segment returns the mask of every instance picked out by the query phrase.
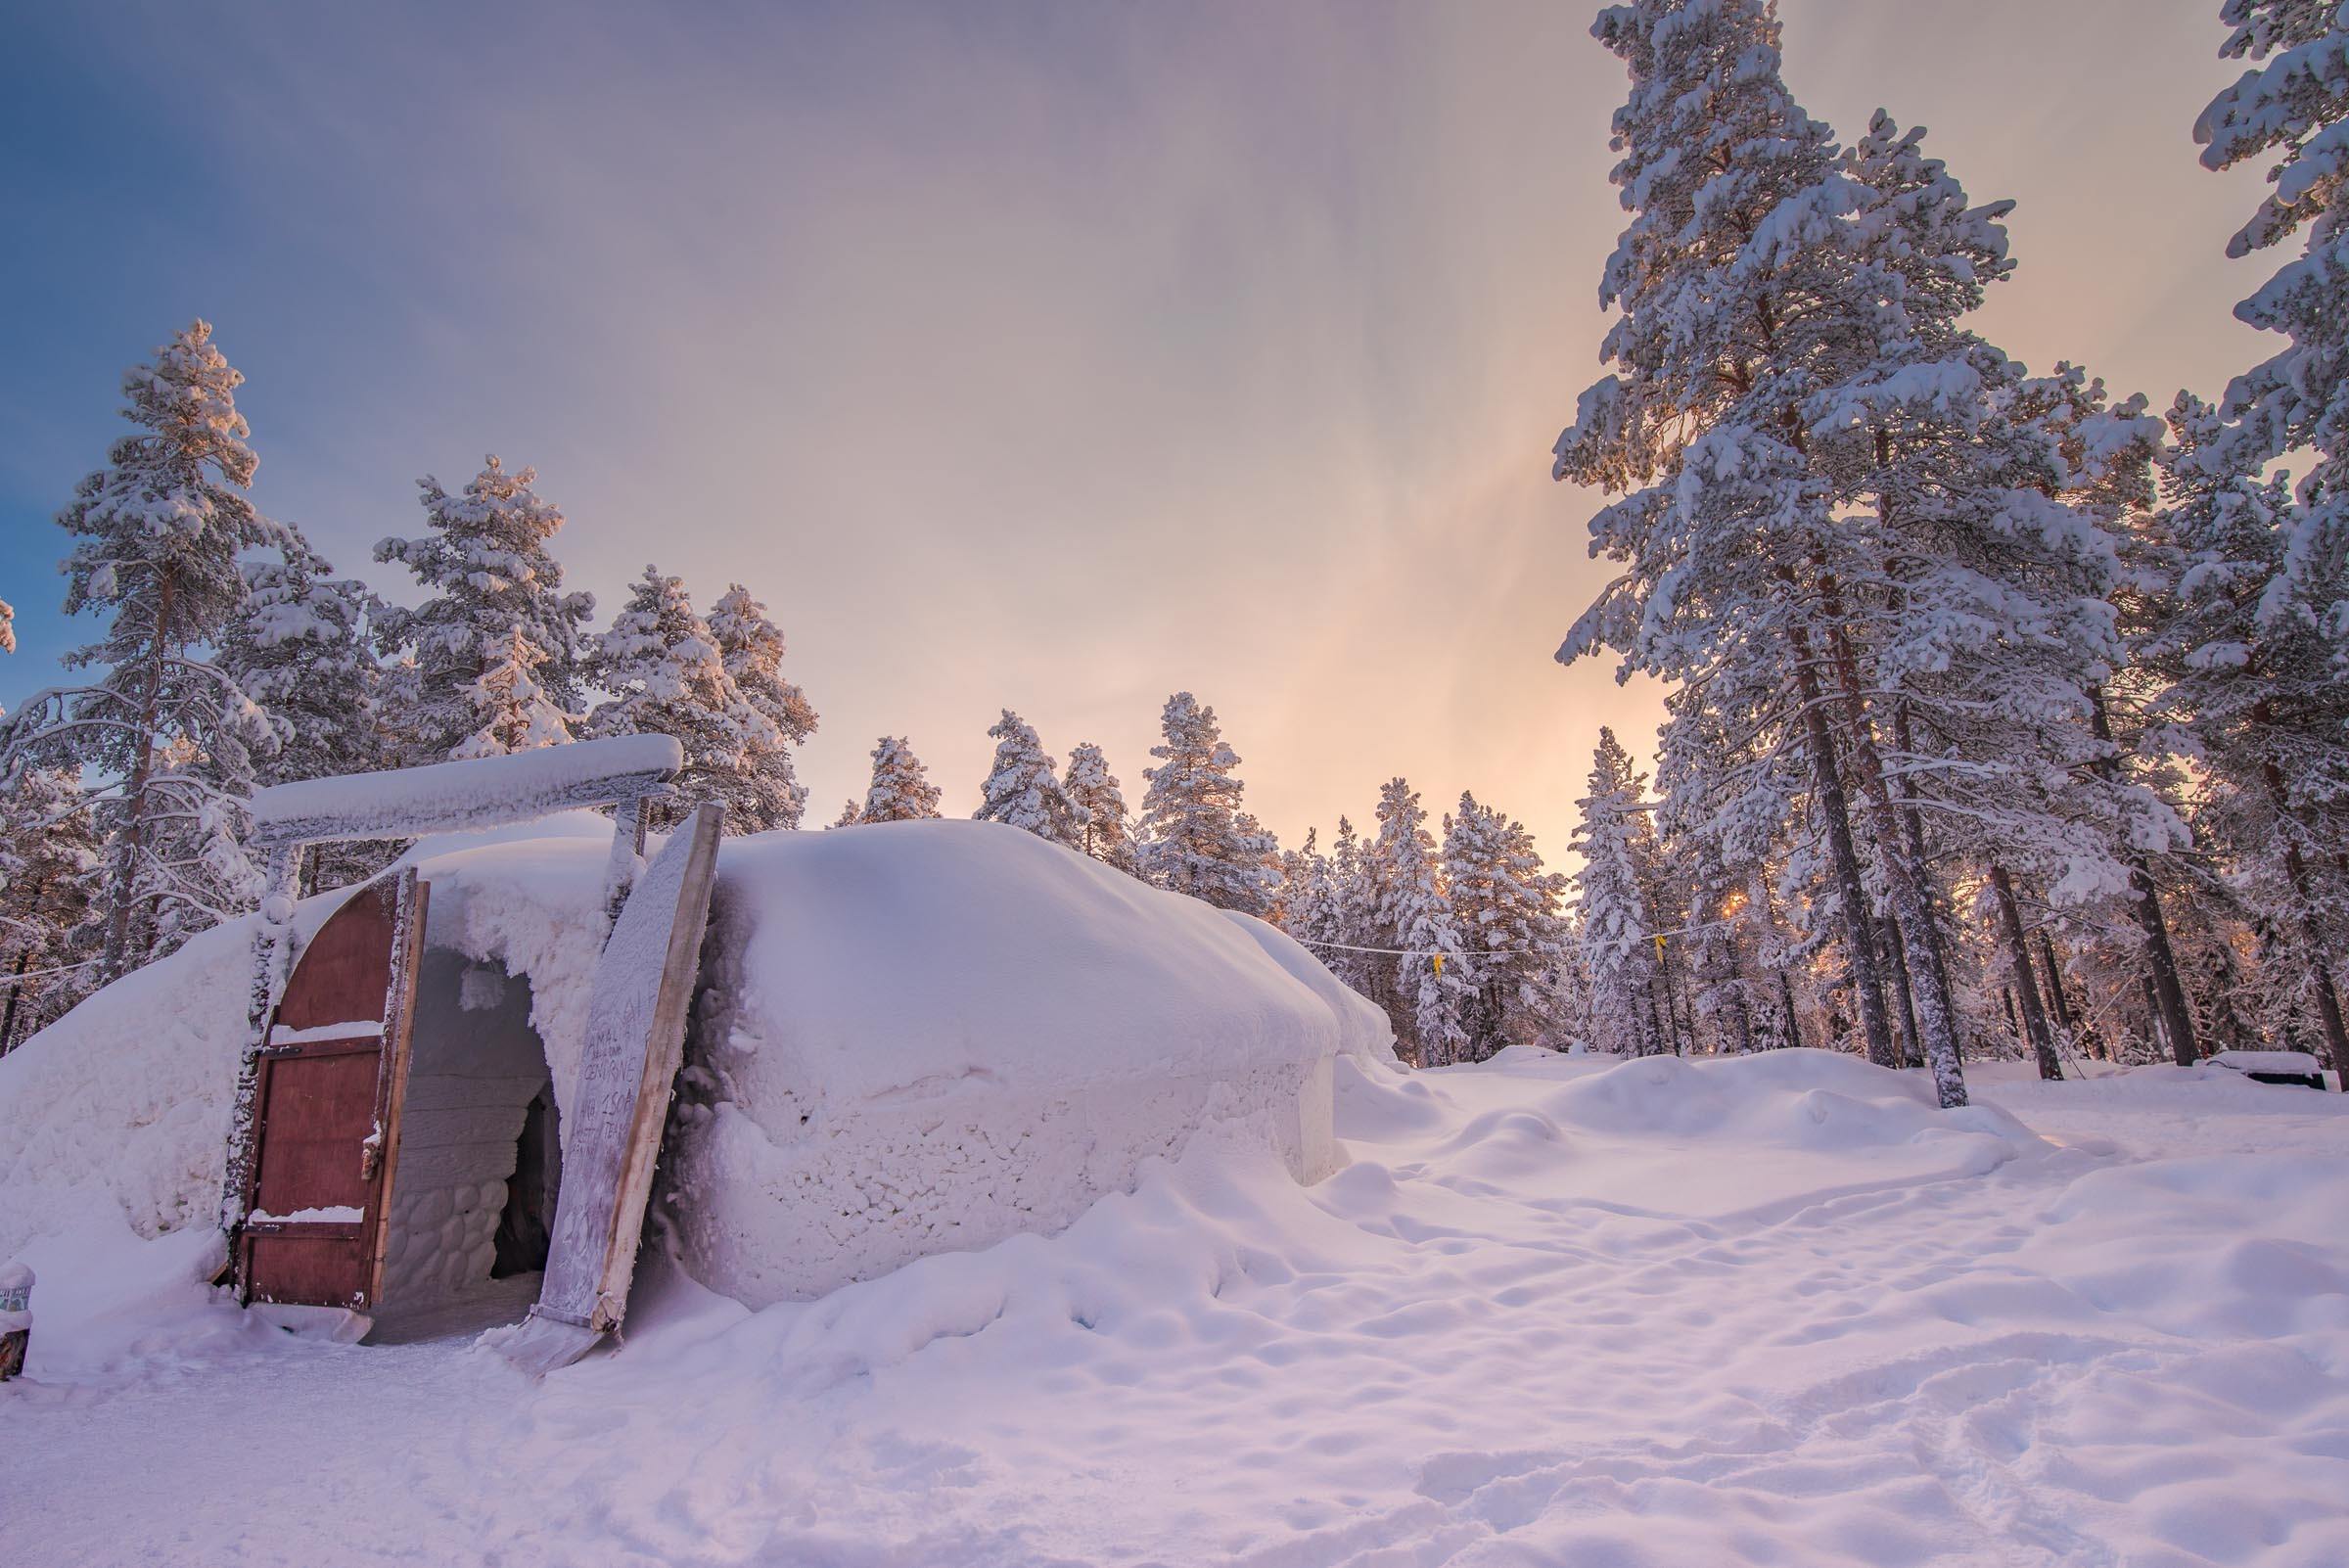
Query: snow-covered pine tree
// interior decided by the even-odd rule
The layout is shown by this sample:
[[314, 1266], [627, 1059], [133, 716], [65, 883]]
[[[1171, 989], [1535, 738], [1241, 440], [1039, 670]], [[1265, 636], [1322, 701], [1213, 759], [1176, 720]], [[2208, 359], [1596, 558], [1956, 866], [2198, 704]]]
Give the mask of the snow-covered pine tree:
[[1199, 704], [1190, 692], [1172, 694], [1162, 712], [1162, 743], [1150, 750], [1161, 765], [1143, 770], [1146, 787], [1136, 837], [1137, 861], [1146, 880], [1221, 907], [1259, 915], [1269, 905], [1275, 873], [1267, 862], [1269, 843], [1238, 807], [1244, 786], [1235, 772], [1241, 759], [1222, 739], [1214, 709]]
[[[373, 626], [385, 607], [361, 581], [342, 577], [288, 525], [297, 542], [280, 559], [247, 563], [248, 597], [221, 636], [215, 661], [263, 711], [278, 742], [276, 752], [256, 758], [255, 783], [263, 785], [368, 771], [381, 767], [392, 745], [385, 715], [386, 672], [375, 654]], [[314, 845], [303, 858], [304, 891], [356, 885], [384, 868], [405, 848], [395, 841]]]
[[1373, 967], [1387, 968], [1385, 959], [1357, 949], [1372, 946], [1374, 899], [1365, 850], [1349, 818], [1340, 815], [1327, 857], [1327, 895], [1314, 929], [1303, 933], [1320, 944], [1313, 950], [1340, 981], [1360, 994], [1377, 999], [1382, 983]]
[[844, 802], [843, 810], [829, 826], [837, 828], [859, 825], [861, 820], [860, 807], [856, 800], [850, 798]]
[[1546, 987], [1558, 968], [1567, 936], [1557, 908], [1567, 879], [1544, 870], [1528, 830], [1464, 791], [1455, 812], [1449, 818], [1442, 850], [1443, 882], [1460, 943], [1471, 955], [1474, 992], [1464, 1012], [1465, 1060], [1483, 1060], [1510, 1042], [1531, 1043], [1540, 1030]]
[[[2233, 515], [2213, 530], [2234, 535], [2202, 575], [2199, 620], [2225, 620], [2225, 602], [2237, 600], [2238, 640], [2198, 644], [2209, 669], [2252, 671], [2288, 686], [2305, 682], [2312, 655], [2329, 661], [2337, 689], [2349, 668], [2349, 14], [2320, 0], [2226, 0], [2220, 15], [2231, 31], [2220, 53], [2254, 65], [2206, 108], [2194, 128], [2205, 165], [2215, 170], [2272, 157], [2273, 192], [2228, 244], [2237, 258], [2303, 235], [2300, 252], [2234, 310], [2239, 321], [2285, 338], [2285, 347], [2233, 381], [2218, 418], [2196, 413], [2194, 469], [2230, 494], [2229, 511], [2247, 514], [2254, 478], [2280, 457], [2301, 466], [2295, 490], [2261, 500], [2262, 523]], [[2327, 840], [2309, 830], [2342, 809], [2341, 780], [2323, 758], [2311, 777], [2292, 773], [2281, 741], [2322, 727], [2329, 702], [2296, 713], [2280, 691], [2240, 704], [2249, 722], [2269, 730], [2269, 744], [2257, 750], [2258, 787], [2231, 791], [2245, 815], [2273, 814], [2278, 853], [2255, 855], [2270, 885], [2258, 899], [2271, 941], [2315, 1009], [2327, 1049], [2349, 1076], [2349, 1047], [2334, 977], [2343, 947], [2344, 895], [2337, 829]]]
[[288, 530], [257, 513], [248, 493], [257, 465], [233, 394], [243, 379], [213, 345], [210, 326], [199, 319], [124, 376], [125, 416], [136, 429], [112, 446], [107, 466], [87, 477], [57, 521], [78, 540], [66, 562], [68, 614], [98, 610], [110, 618], [104, 638], [66, 656], [67, 668], [101, 671], [91, 682], [37, 693], [0, 727], [0, 769], [15, 780], [30, 768], [57, 767], [91, 780], [110, 862], [97, 897], [105, 931], [100, 978], [117, 977], [205, 927], [241, 911], [256, 891], [257, 875], [242, 849], [255, 752], [275, 741], [259, 710], [206, 654], [246, 599], [241, 553], [292, 545]]
[[[1615, 371], [1587, 391], [1555, 448], [1554, 476], [1624, 495], [1591, 520], [1592, 550], [1624, 565], [1559, 649], [1561, 662], [1612, 648], [1635, 669], [1674, 685], [1702, 680], [1705, 705], [1757, 715], [1767, 755], [1799, 754], [1807, 769], [1869, 1056], [1886, 1063], [1893, 1055], [1864, 876], [1829, 703], [1835, 580], [1850, 559], [1870, 560], [1871, 531], [1837, 514], [1834, 484], [1812, 461], [1809, 409], [1849, 332], [1854, 269], [1838, 232], [1865, 195], [1840, 171], [1828, 129], [1800, 111], [1780, 77], [1777, 17], [1768, 0], [1635, 0], [1604, 9], [1592, 31], [1630, 67], [1631, 95], [1613, 118], [1614, 179], [1633, 217], [1604, 271], [1599, 300], [1619, 313], [1601, 347]], [[1694, 750], [1676, 714], [1660, 735], [1665, 756]], [[1964, 1098], [1954, 1059], [1940, 1088], [1949, 1104]]]
[[1280, 879], [1272, 903], [1265, 918], [1295, 938], [1315, 938], [1326, 921], [1328, 895], [1328, 861], [1318, 849], [1317, 830], [1310, 827], [1303, 845], [1280, 855]]
[[0, 984], [8, 987], [0, 1007], [0, 1054], [59, 1016], [91, 988], [94, 977], [76, 966], [89, 959], [97, 934], [89, 928], [92, 896], [105, 860], [96, 819], [76, 775], [63, 768], [29, 767], [20, 775], [14, 789], [0, 795]]
[[2234, 310], [2237, 320], [2283, 337], [2287, 346], [2230, 385], [2223, 412], [2228, 423], [2209, 435], [2226, 451], [2219, 460], [2236, 473], [2251, 474], [2276, 458], [2308, 452], [2293, 505], [2280, 517], [2282, 548], [2262, 615], [2302, 619], [2331, 642], [2336, 668], [2349, 672], [2349, 601], [2342, 562], [2349, 557], [2349, 15], [2330, 0], [2224, 0], [2221, 19], [2232, 30], [2220, 54], [2256, 64], [2206, 108], [2194, 127], [2205, 166], [2217, 170], [2271, 157], [2272, 193], [2229, 243], [2229, 255], [2238, 258], [2304, 235], [2300, 253]]
[[1243, 810], [1234, 813], [1234, 827], [1239, 841], [1263, 871], [1267, 909], [1256, 911], [1261, 915], [1267, 913], [1277, 891], [1282, 871], [1282, 853], [1276, 835], [1267, 828], [1250, 812]]
[[567, 743], [574, 738], [570, 728], [571, 715], [551, 699], [536, 677], [547, 659], [520, 626], [513, 626], [493, 649], [483, 671], [460, 690], [476, 729], [453, 747], [449, 755], [454, 761], [493, 757]]
[[288, 526], [295, 541], [278, 560], [247, 564], [248, 596], [220, 636], [215, 662], [265, 713], [279, 742], [275, 752], [258, 759], [254, 778], [261, 786], [370, 770], [383, 765], [383, 737], [377, 704], [381, 670], [371, 645], [371, 623], [384, 607], [361, 580], [342, 577]]
[[380, 634], [386, 650], [413, 650], [412, 693], [395, 716], [408, 740], [406, 760], [419, 763], [558, 743], [569, 738], [569, 716], [578, 712], [584, 626], [594, 608], [591, 594], [562, 592], [563, 572], [547, 546], [564, 522], [561, 511], [535, 493], [535, 470], [509, 471], [491, 454], [483, 471], [452, 495], [431, 476], [419, 482], [429, 530], [418, 538], [384, 538], [375, 549], [377, 561], [405, 565], [432, 596], [415, 609], [392, 609], [384, 617]]
[[818, 716], [803, 690], [780, 673], [786, 646], [782, 633], [758, 600], [737, 582], [713, 607], [707, 622], [719, 649], [727, 672], [744, 701], [772, 727], [773, 740], [763, 728], [753, 735], [745, 760], [744, 774], [728, 811], [744, 833], [799, 826], [804, 810], [806, 791], [797, 780], [792, 749], [805, 744], [817, 728]]
[[855, 818], [857, 822], [872, 823], [940, 817], [941, 791], [928, 779], [926, 770], [904, 737], [882, 736], [872, 752], [872, 770], [867, 796]]
[[2313, 606], [2331, 594], [2349, 595], [2349, 563], [2290, 565], [2298, 505], [2284, 480], [2241, 466], [2257, 449], [2233, 438], [2219, 413], [2191, 395], [2182, 395], [2169, 416], [2175, 443], [2163, 461], [2167, 504], [2152, 524], [2176, 558], [2177, 576], [2166, 618], [2140, 644], [2142, 656], [2165, 679], [2148, 712], [2166, 742], [2190, 760], [2206, 787], [2196, 818], [2240, 872], [2236, 891], [2272, 936], [2262, 977], [2304, 998], [2335, 1065], [2349, 1072], [2337, 975], [2349, 924], [2349, 876], [2340, 848], [2349, 842], [2349, 685], [2337, 667], [2338, 640]]
[[1476, 974], [1441, 882], [1437, 848], [1418, 795], [1400, 776], [1383, 786], [1377, 809], [1378, 835], [1363, 853], [1374, 902], [1369, 914], [1373, 941], [1363, 945], [1395, 950], [1396, 956], [1373, 959], [1384, 971], [1370, 998], [1384, 1006], [1418, 1067], [1438, 1067], [1463, 1060], [1470, 1044], [1465, 1016], [1476, 989]]
[[1577, 939], [1589, 987], [1590, 1038], [1597, 1048], [1619, 1054], [1643, 1056], [1670, 1052], [1670, 1033], [1665, 1024], [1663, 981], [1653, 940], [1660, 928], [1649, 911], [1646, 893], [1656, 853], [1644, 780], [1609, 728], [1602, 726], [1573, 846], [1583, 862], [1573, 878]]
[[1129, 815], [1119, 779], [1111, 772], [1102, 749], [1092, 742], [1082, 742], [1072, 749], [1063, 782], [1064, 790], [1080, 810], [1084, 824], [1080, 848], [1088, 854], [1128, 873], [1134, 871], [1134, 852]]
[[1008, 708], [988, 733], [998, 742], [990, 774], [984, 783], [982, 803], [974, 819], [998, 821], [1067, 847], [1082, 850], [1084, 823], [1082, 811], [1058, 779], [1053, 760], [1044, 752], [1034, 728]]
[[723, 807], [728, 831], [749, 831], [763, 812], [775, 776], [760, 771], [760, 761], [781, 757], [784, 781], [797, 790], [780, 730], [740, 692], [723, 661], [714, 633], [696, 610], [681, 580], [648, 566], [610, 629], [594, 640], [581, 666], [588, 681], [611, 695], [590, 714], [584, 732], [592, 737], [656, 732], [678, 740], [685, 761], [674, 786], [681, 807], [714, 801]]

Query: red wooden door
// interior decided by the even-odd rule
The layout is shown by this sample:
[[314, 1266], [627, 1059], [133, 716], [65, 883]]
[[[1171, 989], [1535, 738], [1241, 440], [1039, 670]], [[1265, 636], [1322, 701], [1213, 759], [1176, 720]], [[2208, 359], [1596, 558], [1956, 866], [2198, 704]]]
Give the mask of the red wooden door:
[[354, 893], [303, 946], [257, 1056], [255, 1151], [239, 1242], [238, 1278], [244, 1300], [368, 1311], [380, 1292], [388, 1198], [394, 1167], [427, 890], [411, 870], [380, 879]]

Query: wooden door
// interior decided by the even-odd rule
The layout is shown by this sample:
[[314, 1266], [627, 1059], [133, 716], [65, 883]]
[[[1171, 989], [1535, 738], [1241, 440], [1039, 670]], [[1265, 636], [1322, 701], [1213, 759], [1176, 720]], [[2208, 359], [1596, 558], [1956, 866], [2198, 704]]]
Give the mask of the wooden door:
[[238, 1239], [238, 1280], [242, 1300], [370, 1312], [380, 1291], [388, 1204], [395, 1163], [428, 888], [412, 869], [378, 879], [352, 895], [302, 947], [257, 1055], [255, 1146]]

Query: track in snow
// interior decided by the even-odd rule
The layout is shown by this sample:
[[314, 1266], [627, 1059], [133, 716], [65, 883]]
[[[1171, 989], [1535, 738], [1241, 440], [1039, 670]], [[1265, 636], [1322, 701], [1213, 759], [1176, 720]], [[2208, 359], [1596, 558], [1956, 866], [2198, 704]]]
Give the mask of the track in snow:
[[1535, 1058], [1347, 1087], [1340, 1116], [1356, 1164], [1310, 1191], [1245, 1157], [1199, 1149], [1064, 1233], [924, 1262], [816, 1302], [752, 1314], [671, 1280], [622, 1351], [528, 1389], [463, 1342], [332, 1349], [247, 1335], [156, 1347], [142, 1363], [0, 1392], [9, 1452], [0, 1535], [24, 1563], [1328, 1564], [1828, 1565], [2324, 1565], [2349, 1563], [2349, 1245], [2345, 1099], [2151, 1072], [2083, 1085], [1976, 1081], [2049, 1143], [1985, 1108], [1955, 1130], [1899, 1080], [1849, 1061], [1787, 1053], [1760, 1068]]

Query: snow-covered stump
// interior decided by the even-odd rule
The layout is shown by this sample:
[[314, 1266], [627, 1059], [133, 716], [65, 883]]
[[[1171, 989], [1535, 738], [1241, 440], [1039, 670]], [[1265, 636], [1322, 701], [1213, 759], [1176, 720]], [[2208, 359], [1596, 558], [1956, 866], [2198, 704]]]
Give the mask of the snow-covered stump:
[[0, 1381], [7, 1381], [21, 1374], [24, 1365], [32, 1323], [30, 1293], [35, 1281], [33, 1271], [20, 1260], [0, 1266]]

